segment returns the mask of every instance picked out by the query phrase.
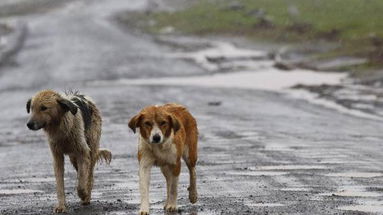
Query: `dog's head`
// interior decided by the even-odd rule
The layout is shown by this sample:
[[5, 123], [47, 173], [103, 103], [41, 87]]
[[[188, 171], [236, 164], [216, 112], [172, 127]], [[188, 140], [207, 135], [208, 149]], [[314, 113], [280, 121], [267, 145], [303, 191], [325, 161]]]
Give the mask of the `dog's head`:
[[39, 92], [32, 98], [27, 101], [26, 108], [28, 113], [31, 113], [30, 119], [27, 123], [27, 127], [32, 130], [38, 130], [54, 124], [58, 124], [66, 112], [70, 111], [74, 116], [77, 112], [77, 106], [70, 101], [64, 98], [59, 94], [51, 90], [44, 90]]
[[164, 108], [155, 106], [149, 106], [144, 109], [138, 114], [133, 117], [128, 124], [135, 134], [137, 128], [139, 128], [140, 133], [142, 138], [147, 142], [153, 144], [161, 144], [165, 142], [171, 135], [176, 133], [180, 128], [180, 124], [177, 118], [172, 114], [165, 111]]

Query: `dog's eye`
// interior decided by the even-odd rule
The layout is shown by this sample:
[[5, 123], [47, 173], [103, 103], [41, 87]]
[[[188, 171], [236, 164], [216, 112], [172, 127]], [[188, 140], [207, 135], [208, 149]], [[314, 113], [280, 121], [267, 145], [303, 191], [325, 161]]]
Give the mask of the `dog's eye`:
[[41, 105], [40, 110], [43, 111], [47, 110], [47, 107], [46, 106], [42, 106]]
[[147, 126], [150, 127], [151, 125], [151, 123], [150, 122], [146, 122], [144, 123], [146, 127]]
[[161, 123], [160, 121], [160, 126], [162, 126], [166, 125], [167, 122], [166, 121], [162, 121]]

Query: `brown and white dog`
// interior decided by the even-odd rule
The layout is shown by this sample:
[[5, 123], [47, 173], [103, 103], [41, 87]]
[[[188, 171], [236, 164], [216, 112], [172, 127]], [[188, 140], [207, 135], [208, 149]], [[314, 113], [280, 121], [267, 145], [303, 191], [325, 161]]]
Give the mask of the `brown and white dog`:
[[27, 125], [30, 130], [36, 130], [43, 129], [48, 137], [48, 140], [54, 163], [54, 169], [56, 180], [56, 185], [58, 204], [53, 211], [58, 212], [65, 212], [64, 171], [64, 154], [69, 155], [72, 164], [76, 170], [78, 175], [78, 180], [77, 191], [83, 205], [89, 204], [93, 185], [93, 172], [96, 162], [103, 159], [109, 164], [112, 156], [111, 152], [105, 149], [99, 149], [99, 144], [101, 132], [101, 118], [100, 113], [93, 102], [88, 98], [77, 93], [70, 93], [63, 95], [51, 90], [44, 90], [39, 92], [27, 102], [26, 108], [28, 113], [32, 113]]
[[162, 172], [166, 179], [167, 187], [167, 199], [164, 208], [167, 211], [177, 211], [177, 189], [179, 176], [181, 168], [181, 156], [188, 167], [190, 176], [189, 199], [191, 203], [195, 203], [197, 200], [196, 175], [195, 167], [197, 160], [197, 149], [198, 133], [196, 121], [186, 108], [177, 104], [167, 104], [162, 106], [150, 106], [146, 107], [129, 121], [129, 127], [135, 132], [139, 128], [138, 158], [139, 162], [139, 186], [141, 197], [140, 215], [149, 214], [149, 195], [150, 175], [151, 167], [155, 165], [160, 167]]

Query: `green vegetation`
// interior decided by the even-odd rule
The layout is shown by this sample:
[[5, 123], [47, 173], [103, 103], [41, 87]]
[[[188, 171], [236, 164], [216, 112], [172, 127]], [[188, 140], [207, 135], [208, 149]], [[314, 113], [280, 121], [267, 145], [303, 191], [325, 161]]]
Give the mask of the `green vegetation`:
[[252, 38], [260, 38], [278, 41], [290, 42], [313, 41], [320, 39], [339, 43], [340, 47], [328, 55], [350, 55], [367, 57], [371, 60], [368, 65], [377, 64], [383, 64], [383, 0], [239, 0], [235, 1], [213, 0], [200, 0], [191, 7], [181, 11], [153, 13], [144, 15], [145, 20], [154, 20], [151, 25], [146, 25], [148, 31], [155, 32], [160, 32], [168, 26], [173, 26], [178, 32], [197, 34], [209, 34], [213, 33], [242, 35]]

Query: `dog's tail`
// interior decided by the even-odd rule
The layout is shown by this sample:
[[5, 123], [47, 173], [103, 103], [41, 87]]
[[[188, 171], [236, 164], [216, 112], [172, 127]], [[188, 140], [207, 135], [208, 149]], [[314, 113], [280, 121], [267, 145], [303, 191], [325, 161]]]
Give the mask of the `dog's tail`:
[[101, 163], [104, 161], [108, 164], [110, 164], [110, 163], [112, 159], [112, 154], [109, 150], [101, 148], [101, 149], [98, 150], [97, 157], [97, 161]]

